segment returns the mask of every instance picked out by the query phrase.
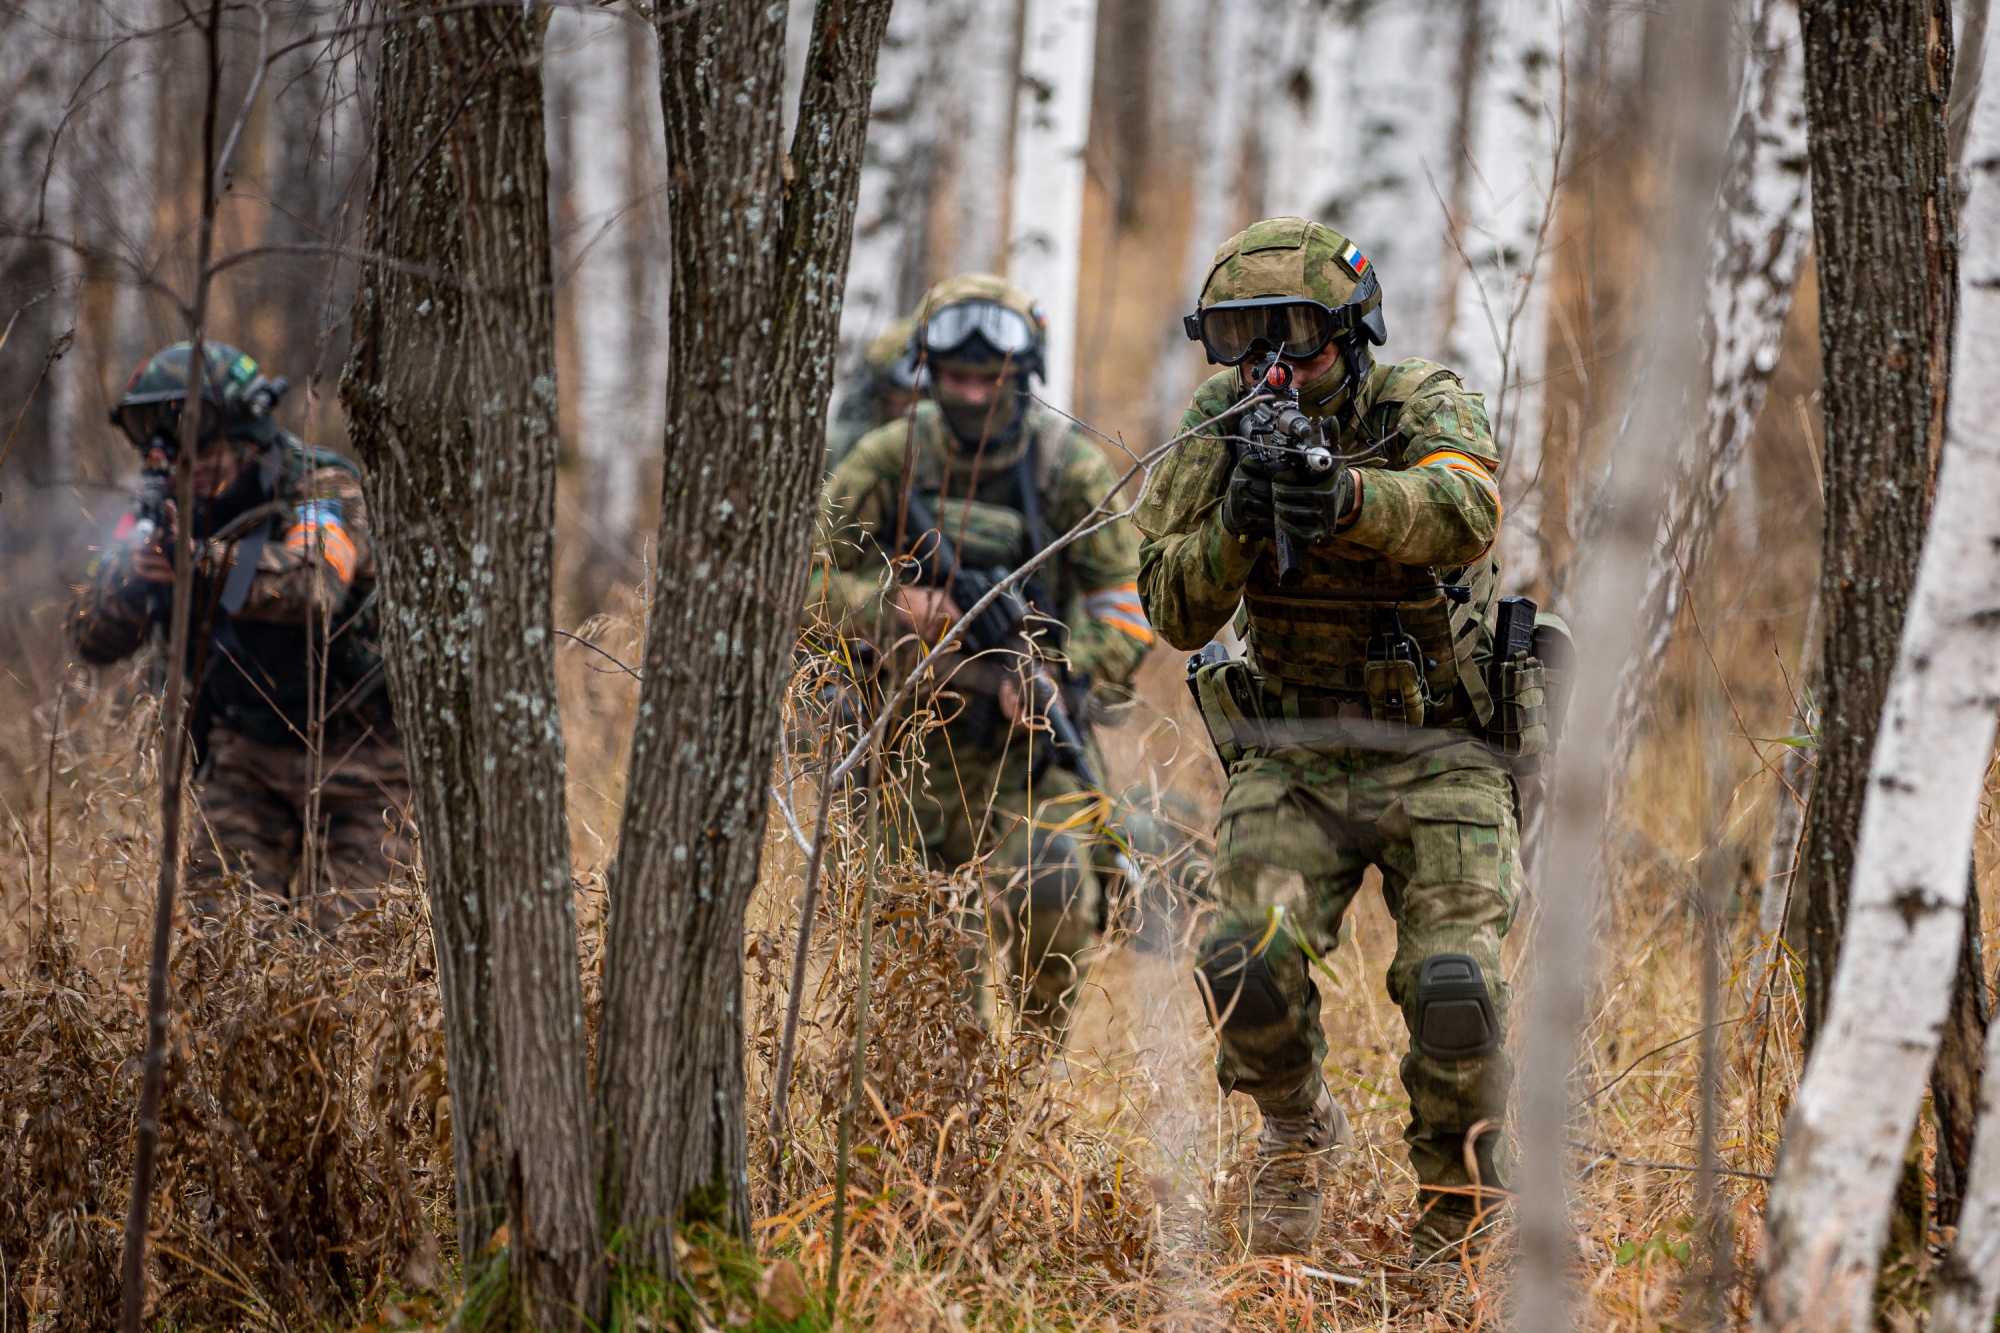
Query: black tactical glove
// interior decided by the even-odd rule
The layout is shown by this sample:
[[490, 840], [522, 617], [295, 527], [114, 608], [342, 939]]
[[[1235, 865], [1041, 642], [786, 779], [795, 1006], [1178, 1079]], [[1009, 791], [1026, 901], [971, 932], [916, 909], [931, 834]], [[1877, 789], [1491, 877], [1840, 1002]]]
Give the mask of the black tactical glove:
[[1269, 538], [1275, 534], [1276, 524], [1273, 507], [1273, 467], [1253, 454], [1245, 454], [1235, 465], [1228, 482], [1221, 510], [1222, 523], [1227, 531], [1240, 538], [1250, 540]]
[[1298, 542], [1309, 545], [1331, 539], [1344, 528], [1355, 498], [1355, 479], [1349, 468], [1339, 467], [1309, 481], [1302, 481], [1289, 471], [1273, 483], [1272, 498], [1273, 510], [1278, 527]]

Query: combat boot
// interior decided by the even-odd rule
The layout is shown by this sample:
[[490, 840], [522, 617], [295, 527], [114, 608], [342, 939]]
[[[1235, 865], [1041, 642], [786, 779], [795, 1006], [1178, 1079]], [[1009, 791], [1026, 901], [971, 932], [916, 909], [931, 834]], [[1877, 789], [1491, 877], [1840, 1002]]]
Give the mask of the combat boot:
[[1244, 1207], [1239, 1219], [1239, 1239], [1248, 1253], [1263, 1255], [1297, 1255], [1309, 1253], [1322, 1223], [1325, 1175], [1334, 1151], [1351, 1141], [1346, 1117], [1324, 1087], [1311, 1111], [1299, 1115], [1265, 1113]]
[[1475, 1126], [1474, 1150], [1463, 1153], [1469, 1178], [1466, 1184], [1419, 1185], [1419, 1215], [1411, 1234], [1411, 1266], [1472, 1262], [1482, 1256], [1500, 1229], [1509, 1197], [1494, 1159], [1498, 1134], [1480, 1134]]

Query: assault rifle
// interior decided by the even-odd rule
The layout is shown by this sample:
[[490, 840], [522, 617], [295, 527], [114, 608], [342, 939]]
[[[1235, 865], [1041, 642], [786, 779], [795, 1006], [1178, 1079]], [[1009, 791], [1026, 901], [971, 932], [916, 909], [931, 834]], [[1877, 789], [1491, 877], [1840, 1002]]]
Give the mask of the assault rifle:
[[[1249, 441], [1248, 448], [1274, 473], [1287, 469], [1297, 480], [1310, 481], [1330, 471], [1334, 462], [1332, 451], [1325, 444], [1322, 425], [1300, 409], [1293, 368], [1282, 360], [1273, 359], [1256, 391], [1272, 399], [1243, 416], [1240, 429]], [[1279, 583], [1281, 587], [1296, 587], [1303, 577], [1298, 550], [1294, 539], [1280, 525], [1275, 536]]]
[[[1026, 622], [1034, 609], [1018, 584], [1007, 587], [962, 630], [961, 639], [975, 654], [1003, 651], [1024, 655], [1029, 661], [1026, 683], [1032, 710], [1047, 720], [1053, 743], [1053, 761], [1088, 787], [1101, 792], [1102, 786], [1059, 686], [1039, 659], [1038, 646]], [[942, 589], [962, 611], [968, 610], [1011, 573], [1001, 565], [982, 571], [965, 567], [930, 506], [912, 492], [905, 503], [908, 536], [904, 548], [916, 565], [919, 586]]]

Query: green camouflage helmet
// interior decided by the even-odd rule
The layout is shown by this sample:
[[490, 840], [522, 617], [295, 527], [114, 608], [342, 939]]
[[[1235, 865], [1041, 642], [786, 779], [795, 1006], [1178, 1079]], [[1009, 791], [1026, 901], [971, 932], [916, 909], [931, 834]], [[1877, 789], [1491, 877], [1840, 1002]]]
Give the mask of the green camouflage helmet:
[[1337, 310], [1361, 295], [1362, 328], [1378, 346], [1384, 339], [1379, 280], [1365, 283], [1373, 268], [1357, 245], [1323, 224], [1294, 216], [1261, 220], [1223, 243], [1216, 253], [1200, 297], [1200, 305], [1276, 296], [1303, 297]]
[[[233, 345], [206, 341], [203, 350], [207, 369], [201, 397], [207, 406], [200, 434], [204, 440], [219, 433], [268, 443], [276, 429], [269, 415], [287, 385], [283, 379], [266, 380], [254, 359]], [[178, 438], [180, 410], [188, 395], [190, 345], [181, 341], [159, 351], [140, 364], [128, 382], [124, 395], [110, 414], [111, 423], [120, 427], [135, 446], [146, 450], [159, 438], [170, 448]]]
[[864, 373], [870, 378], [886, 386], [908, 390], [916, 386], [916, 359], [913, 339], [916, 328], [916, 316], [912, 314], [895, 320], [866, 346], [863, 358]]
[[[940, 281], [928, 292], [920, 308], [916, 344], [928, 362], [990, 367], [1005, 363], [1028, 375], [1043, 373], [1048, 321], [1039, 304], [1007, 279], [990, 273], [965, 273]], [[964, 306], [972, 319], [954, 319], [945, 313]], [[1024, 329], [998, 312], [1010, 312], [1026, 325]], [[998, 318], [979, 318], [981, 306]]]

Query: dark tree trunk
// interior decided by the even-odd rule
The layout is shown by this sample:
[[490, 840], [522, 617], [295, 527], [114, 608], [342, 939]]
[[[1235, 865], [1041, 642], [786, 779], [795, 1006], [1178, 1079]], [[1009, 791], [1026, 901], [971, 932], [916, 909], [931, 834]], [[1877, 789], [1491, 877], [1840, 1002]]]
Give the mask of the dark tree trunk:
[[[575, 1327], [601, 1311], [603, 1280], [593, 1150], [551, 635], [554, 498], [557, 451], [552, 274], [540, 70], [542, 18], [500, 7], [383, 26], [366, 247], [394, 262], [365, 268], [342, 391], [376, 517], [390, 683], [410, 756], [445, 1003], [463, 1253], [475, 1259], [505, 1209], [515, 1288], [542, 1327]], [[428, 9], [424, 0], [398, 0], [402, 10]]]
[[1926, 524], [1933, 463], [1942, 442], [1956, 291], [1955, 210], [1946, 133], [1952, 34], [1948, 0], [1884, 0], [1873, 5], [1807, 0], [1802, 9], [1815, 254], [1820, 284], [1826, 454], [1821, 576], [1821, 732], [1816, 780], [1799, 859], [1797, 891], [1805, 901], [1806, 1031], [1809, 1046], [1822, 1024], [1840, 950], [1847, 892], [1878, 720], [1897, 649]]
[[1992, 1015], [1984, 970], [1980, 899], [1976, 878], [1970, 869], [1962, 938], [1952, 999], [1931, 1081], [1939, 1137], [1935, 1168], [1937, 1204], [1936, 1217], [1940, 1226], [1956, 1225], [1964, 1201], [1977, 1122], [1986, 1033]]
[[659, 561], [618, 858], [612, 873], [598, 1095], [607, 1132], [604, 1206], [647, 1263], [673, 1272], [670, 1223], [693, 1218], [748, 1232], [741, 985], [743, 915], [759, 871], [777, 726], [805, 584], [815, 515], [821, 439], [872, 79], [890, 0], [819, 0], [790, 162], [780, 141], [784, 6], [736, 4], [660, 10], [661, 92], [667, 130], [672, 244], [670, 358]]

